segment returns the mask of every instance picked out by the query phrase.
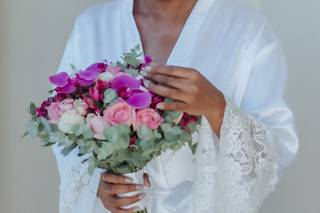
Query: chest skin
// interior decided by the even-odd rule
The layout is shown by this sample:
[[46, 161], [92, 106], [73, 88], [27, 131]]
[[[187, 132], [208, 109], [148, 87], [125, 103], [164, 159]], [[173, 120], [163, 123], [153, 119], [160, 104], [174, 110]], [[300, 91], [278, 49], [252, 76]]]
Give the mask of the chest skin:
[[185, 8], [183, 13], [180, 12], [180, 14], [175, 16], [171, 16], [159, 15], [148, 13], [140, 13], [138, 8], [134, 8], [133, 13], [140, 36], [144, 51], [145, 55], [149, 55], [153, 57], [156, 63], [164, 65], [166, 64], [177, 42], [185, 24], [192, 9], [192, 8]]

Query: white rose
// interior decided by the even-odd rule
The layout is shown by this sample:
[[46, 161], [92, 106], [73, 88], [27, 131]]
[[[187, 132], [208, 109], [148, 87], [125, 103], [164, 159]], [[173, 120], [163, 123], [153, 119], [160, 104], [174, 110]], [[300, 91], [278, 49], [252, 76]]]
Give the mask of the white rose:
[[79, 115], [76, 111], [77, 110], [70, 110], [72, 111], [68, 111], [64, 113], [63, 113], [58, 124], [58, 126], [59, 130], [65, 133], [73, 134], [72, 127], [77, 124], [81, 126], [82, 125], [85, 123], [85, 120], [83, 116]]
[[77, 113], [83, 116], [85, 116], [87, 113], [88, 108], [89, 108], [87, 103], [81, 99], [77, 99], [75, 102], [75, 106]]
[[100, 80], [107, 81], [113, 79], [114, 75], [110, 72], [104, 72], [100, 74], [99, 77]]

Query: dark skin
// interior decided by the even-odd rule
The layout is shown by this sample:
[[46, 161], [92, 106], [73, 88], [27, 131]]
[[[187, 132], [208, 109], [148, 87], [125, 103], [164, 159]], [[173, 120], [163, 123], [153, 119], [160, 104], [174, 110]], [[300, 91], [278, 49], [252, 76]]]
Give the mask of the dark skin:
[[[149, 90], [157, 94], [171, 98], [176, 101], [169, 104], [161, 103], [157, 106], [159, 109], [180, 111], [189, 113], [195, 115], [202, 115], [206, 117], [215, 133], [219, 136], [224, 114], [225, 107], [226, 103], [223, 94], [213, 85], [197, 70], [191, 68], [171, 66], [166, 65], [167, 61], [197, 0], [135, 0], [133, 13], [141, 38], [145, 54], [153, 56], [159, 65], [153, 66], [147, 78], [151, 81], [148, 87]], [[121, 207], [133, 204], [144, 198], [142, 194], [127, 198], [119, 198], [116, 194], [137, 191], [142, 187], [146, 187], [150, 186], [149, 178], [145, 174], [143, 186], [130, 183], [124, 176], [104, 173], [101, 177], [98, 189], [97, 195], [101, 200], [105, 207], [113, 213], [128, 213], [135, 212], [136, 208], [128, 209], [124, 209]]]

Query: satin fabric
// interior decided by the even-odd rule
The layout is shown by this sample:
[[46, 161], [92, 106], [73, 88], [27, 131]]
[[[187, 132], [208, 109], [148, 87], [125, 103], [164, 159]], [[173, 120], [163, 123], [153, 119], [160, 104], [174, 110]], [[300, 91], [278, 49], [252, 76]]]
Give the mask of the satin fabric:
[[[278, 146], [281, 151], [279, 162], [281, 170], [289, 165], [293, 160], [298, 148], [298, 141], [294, 130], [292, 113], [283, 100], [283, 92], [286, 86], [287, 70], [281, 47], [278, 40], [264, 16], [258, 12], [232, 0], [198, 0], [184, 27], [174, 48], [170, 55], [167, 64], [195, 68], [201, 73], [237, 106], [265, 124], [274, 127], [274, 134], [280, 138]], [[101, 60], [115, 61], [119, 59], [123, 52], [126, 52], [138, 44], [142, 45], [138, 29], [132, 14], [133, 0], [114, 0], [107, 3], [93, 6], [84, 11], [76, 20], [74, 29], [67, 44], [59, 71], [71, 71], [70, 63], [79, 68], [84, 68], [90, 64]], [[176, 210], [178, 204], [188, 205], [173, 198], [172, 193], [178, 190], [178, 194], [189, 194], [188, 189], [194, 180], [195, 165], [195, 158], [187, 147], [175, 152], [167, 151], [147, 166], [145, 170], [149, 173], [153, 187], [157, 189], [152, 197], [153, 203], [150, 212], [159, 213], [180, 212]], [[66, 171], [65, 160], [54, 148], [61, 178]], [[108, 212], [102, 205], [99, 199], [95, 199], [93, 204], [87, 204], [93, 206], [92, 212], [97, 213]], [[81, 209], [72, 212], [82, 213]], [[179, 189], [180, 185], [184, 185], [183, 190]]]

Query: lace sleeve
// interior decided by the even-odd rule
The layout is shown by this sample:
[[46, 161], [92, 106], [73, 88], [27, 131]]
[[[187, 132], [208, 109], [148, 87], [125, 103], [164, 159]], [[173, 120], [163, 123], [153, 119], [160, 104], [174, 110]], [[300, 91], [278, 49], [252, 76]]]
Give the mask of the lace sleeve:
[[193, 212], [209, 213], [213, 212], [226, 213], [253, 213], [257, 211], [262, 202], [273, 189], [278, 181], [278, 162], [276, 141], [271, 132], [267, 127], [257, 121], [250, 115], [242, 111], [228, 100], [222, 126], [220, 140], [212, 131], [209, 122], [203, 117], [202, 124], [200, 142], [197, 153], [197, 168], [193, 198]]
[[[218, 186], [223, 193], [223, 197], [227, 200], [234, 202], [232, 206], [237, 209], [231, 209], [226, 212], [239, 212], [248, 213], [257, 211], [262, 202], [273, 189], [278, 181], [278, 151], [276, 145], [276, 140], [273, 136], [271, 130], [266, 126], [256, 121], [251, 115], [244, 112], [228, 101], [226, 108], [226, 112], [221, 130], [219, 158], [220, 180], [229, 180]], [[223, 205], [219, 208], [225, 208]]]

